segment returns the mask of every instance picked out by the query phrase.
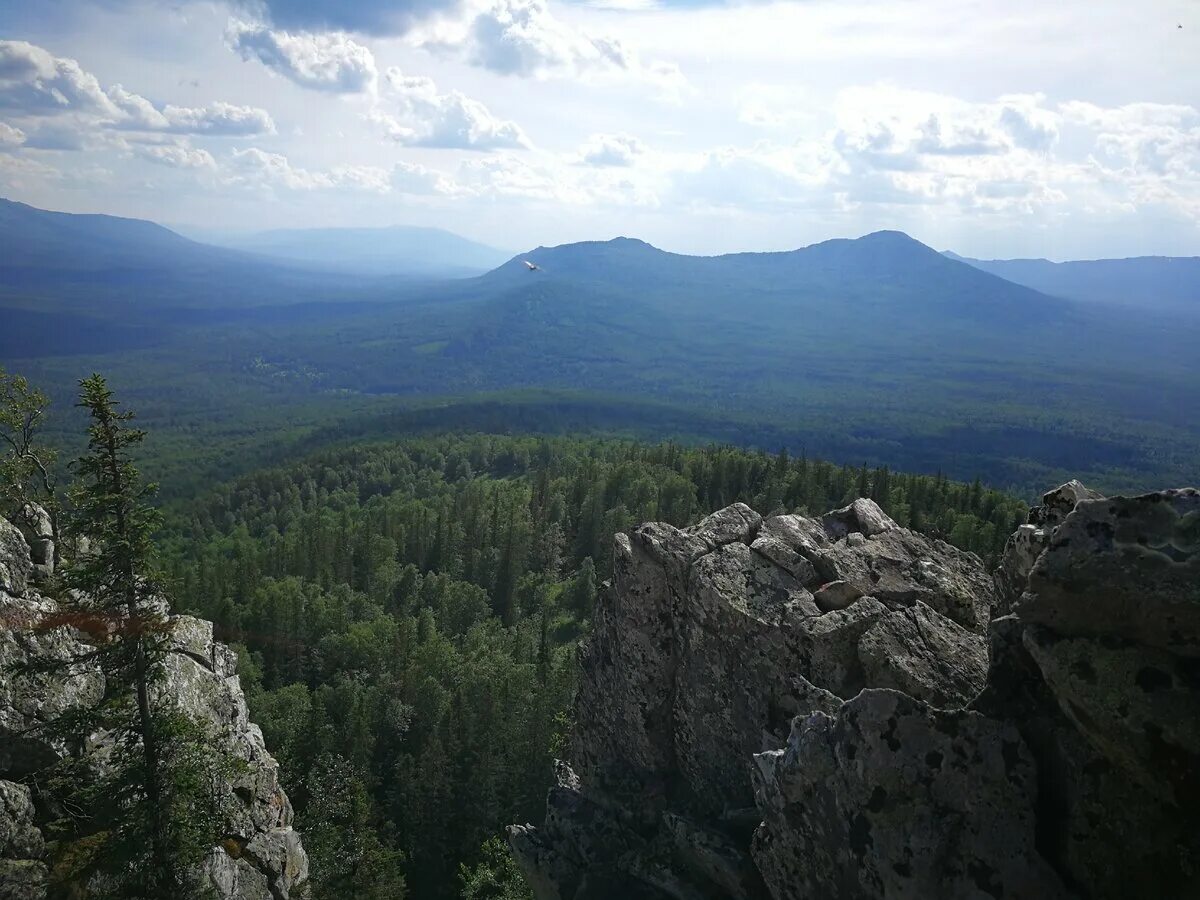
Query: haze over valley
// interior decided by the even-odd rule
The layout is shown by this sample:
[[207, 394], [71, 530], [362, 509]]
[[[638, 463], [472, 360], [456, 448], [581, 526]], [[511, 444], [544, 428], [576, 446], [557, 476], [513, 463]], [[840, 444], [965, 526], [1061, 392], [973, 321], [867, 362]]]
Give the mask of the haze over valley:
[[0, 0], [0, 900], [1196, 900], [1200, 837], [1200, 4], [1193, 0], [247, 0]]

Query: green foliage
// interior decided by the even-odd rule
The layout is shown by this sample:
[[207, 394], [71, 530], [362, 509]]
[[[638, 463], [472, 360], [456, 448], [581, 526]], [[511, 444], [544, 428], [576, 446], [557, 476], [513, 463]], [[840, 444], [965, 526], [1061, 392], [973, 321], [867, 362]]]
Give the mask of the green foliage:
[[129, 425], [133, 413], [122, 412], [103, 378], [95, 374], [81, 383], [81, 403], [91, 415], [88, 452], [77, 461], [71, 524], [76, 536], [87, 539], [91, 548], [65, 566], [63, 594], [54, 613], [38, 626], [48, 629], [68, 624], [88, 633], [92, 648], [77, 659], [47, 661], [44, 666], [69, 672], [82, 665], [94, 666], [103, 677], [104, 694], [96, 704], [72, 709], [51, 722], [47, 730], [73, 750], [103, 735], [104, 750], [84, 756], [68, 756], [47, 775], [73, 816], [58, 824], [54, 871], [63, 887], [93, 880], [99, 894], [127, 899], [194, 895], [195, 867], [218, 839], [228, 814], [229, 789], [237, 768], [205, 726], [183, 713], [167, 688], [165, 667], [171, 630], [156, 568], [153, 532], [161, 520], [149, 503], [154, 486], [143, 484], [131, 456], [145, 435]]
[[31, 386], [24, 376], [8, 373], [0, 365], [0, 505], [6, 512], [29, 502], [40, 503], [49, 512], [57, 544], [60, 507], [57, 486], [57, 452], [41, 440], [50, 400], [42, 391]]
[[403, 900], [406, 894], [402, 869], [402, 854], [385, 846], [380, 840], [372, 820], [372, 804], [360, 772], [347, 760], [337, 755], [323, 754], [315, 761], [304, 787], [309, 799], [306, 810], [297, 823], [303, 834], [313, 873], [312, 888], [315, 900]]
[[345, 897], [366, 889], [362, 872], [377, 871], [385, 882], [401, 869], [408, 889], [421, 898], [450, 898], [461, 880], [478, 892], [522, 889], [489, 840], [507, 824], [540, 818], [555, 756], [563, 756], [575, 673], [575, 643], [586, 631], [602, 581], [611, 574], [612, 533], [649, 519], [687, 525], [714, 509], [741, 500], [761, 510], [823, 512], [865, 493], [906, 524], [993, 557], [1026, 510], [1020, 501], [977, 485], [716, 446], [697, 448], [593, 439], [446, 434], [328, 451], [234, 481], [171, 513], [164, 538], [182, 606], [217, 622], [222, 637], [239, 643], [251, 711], [277, 756], [310, 851], [318, 896]]
[[479, 860], [474, 866], [460, 865], [459, 878], [461, 885], [460, 900], [533, 900], [533, 896], [503, 841], [497, 836], [485, 842], [480, 851]]

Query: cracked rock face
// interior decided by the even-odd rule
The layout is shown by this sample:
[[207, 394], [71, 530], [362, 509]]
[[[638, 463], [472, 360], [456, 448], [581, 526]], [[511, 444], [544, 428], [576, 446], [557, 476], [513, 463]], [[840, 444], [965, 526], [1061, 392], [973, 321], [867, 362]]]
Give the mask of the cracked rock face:
[[544, 826], [512, 826], [509, 845], [540, 900], [622, 896], [662, 898], [1016, 898], [1188, 896], [1200, 879], [1200, 497], [1184, 490], [1109, 501], [1075, 481], [1049, 493], [1009, 543], [998, 572], [989, 575], [975, 556], [899, 527], [867, 499], [817, 518], [789, 515], [762, 519], [742, 504], [720, 511], [689, 530], [651, 523], [616, 538], [614, 580], [601, 596], [592, 637], [583, 648], [570, 765], [561, 764]]
[[[20, 532], [0, 517], [0, 900], [21, 900], [47, 897], [47, 875], [40, 809], [36, 790], [40, 782], [32, 775], [64, 755], [81, 752], [81, 748], [52, 744], [38, 733], [38, 727], [70, 708], [99, 701], [105, 687], [99, 671], [82, 666], [72, 676], [12, 673], [10, 666], [38, 659], [69, 659], [86, 650], [85, 634], [65, 626], [46, 631], [33, 626], [56, 610], [55, 602], [32, 589], [30, 549]], [[163, 688], [188, 714], [205, 723], [226, 742], [228, 750], [246, 765], [229, 789], [236, 800], [227, 838], [210, 852], [202, 870], [218, 900], [287, 900], [304, 895], [309, 863], [298, 834], [292, 828], [292, 808], [278, 780], [277, 764], [264, 745], [261, 730], [249, 720], [232, 650], [213, 640], [212, 623], [186, 616], [173, 617], [173, 648], [166, 661], [167, 679]], [[84, 751], [104, 755], [103, 742]]]

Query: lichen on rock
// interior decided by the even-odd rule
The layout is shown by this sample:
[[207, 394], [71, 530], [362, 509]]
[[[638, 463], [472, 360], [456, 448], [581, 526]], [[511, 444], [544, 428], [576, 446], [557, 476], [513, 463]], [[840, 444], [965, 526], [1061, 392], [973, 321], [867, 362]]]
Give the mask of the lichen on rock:
[[[72, 747], [47, 739], [41, 726], [71, 708], [96, 703], [104, 692], [103, 675], [85, 663], [72, 666], [68, 672], [43, 673], [27, 668], [30, 662], [69, 661], [86, 652], [87, 633], [66, 625], [48, 629], [34, 626], [56, 612], [56, 602], [35, 590], [29, 544], [15, 526], [0, 517], [0, 899], [22, 900], [46, 897], [48, 875], [38, 806], [49, 806], [55, 798], [48, 796], [36, 803], [40, 781], [31, 776], [65, 755], [87, 753], [100, 760], [106, 750], [102, 740], [85, 747]], [[235, 783], [229, 784], [229, 836], [208, 854], [201, 873], [212, 886], [216, 900], [290, 900], [304, 895], [309, 865], [299, 836], [292, 828], [292, 807], [278, 779], [278, 765], [265, 747], [260, 729], [250, 721], [232, 650], [214, 640], [212, 623], [187, 616], [174, 616], [163, 690], [190, 716], [207, 726], [241, 764]]]
[[578, 900], [600, 896], [696, 898], [927, 898], [1184, 897], [1200, 883], [1200, 547], [1200, 493], [1187, 490], [1108, 500], [1075, 481], [1049, 492], [1010, 541], [997, 572], [988, 574], [976, 556], [898, 526], [866, 499], [818, 518], [790, 515], [762, 519], [742, 504], [722, 510], [689, 530], [651, 523], [616, 537], [614, 579], [601, 594], [593, 634], [583, 647], [569, 773], [551, 792], [546, 823], [511, 827], [510, 846], [539, 900]]

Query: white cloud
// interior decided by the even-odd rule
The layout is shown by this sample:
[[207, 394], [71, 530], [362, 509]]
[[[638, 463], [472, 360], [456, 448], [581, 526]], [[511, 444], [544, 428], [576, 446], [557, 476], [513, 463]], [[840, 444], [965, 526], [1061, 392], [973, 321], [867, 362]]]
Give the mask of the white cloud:
[[220, 102], [205, 107], [193, 108], [168, 105], [161, 111], [167, 122], [166, 131], [185, 134], [232, 136], [246, 136], [275, 133], [275, 127], [270, 115], [263, 109]]
[[16, 148], [26, 142], [26, 134], [22, 129], [12, 126], [4, 122], [0, 122], [0, 150]]
[[84, 71], [75, 60], [56, 57], [42, 48], [22, 41], [0, 41], [0, 107], [9, 108], [14, 116], [28, 122], [26, 146], [32, 149], [81, 150], [96, 146], [122, 145], [112, 132], [159, 132], [220, 136], [244, 136], [275, 133], [274, 122], [264, 109], [221, 102], [202, 107], [157, 106], [145, 97], [116, 84], [104, 91], [96, 77]]
[[35, 115], [47, 115], [69, 112], [84, 112], [104, 116], [117, 115], [118, 111], [101, 88], [96, 78], [83, 70], [75, 60], [55, 57], [42, 48], [24, 41], [1, 40], [0, 45], [0, 106]]
[[135, 154], [151, 162], [179, 169], [215, 170], [217, 164], [209, 151], [184, 145], [164, 144], [139, 144], [134, 147]]
[[454, 182], [454, 180], [445, 174], [428, 169], [422, 166], [401, 161], [393, 166], [390, 183], [392, 189], [395, 193], [418, 195], [464, 195], [470, 193]]
[[677, 64], [661, 61], [646, 62], [614, 36], [590, 33], [554, 15], [545, 0], [491, 0], [481, 9], [472, 10], [462, 19], [437, 21], [414, 32], [416, 42], [429, 49], [464, 58], [474, 65], [502, 75], [539, 78], [563, 77], [579, 78], [615, 75], [634, 78], [653, 85], [660, 96], [673, 99], [688, 85]]
[[252, 147], [233, 151], [231, 157], [230, 180], [234, 183], [261, 188], [283, 188], [296, 191], [308, 191], [346, 188], [380, 194], [388, 193], [391, 188], [391, 172], [383, 167], [360, 165], [337, 166], [326, 170], [312, 170], [293, 166], [285, 155]]
[[637, 158], [645, 153], [645, 147], [637, 138], [620, 132], [619, 134], [593, 134], [579, 150], [580, 161], [589, 165], [600, 166], [631, 167]]
[[529, 139], [517, 123], [496, 117], [483, 104], [456, 91], [441, 94], [432, 79], [405, 75], [396, 68], [389, 68], [385, 75], [386, 88], [384, 95], [391, 112], [378, 107], [367, 114], [367, 119], [391, 139], [403, 145], [470, 150], [522, 149], [531, 147]]
[[108, 88], [107, 96], [122, 114], [119, 118], [121, 126], [139, 130], [156, 130], [165, 129], [170, 125], [167, 119], [146, 97], [127, 91], [120, 83]]
[[230, 26], [227, 37], [230, 46], [246, 60], [256, 59], [271, 70], [306, 88], [334, 93], [365, 93], [375, 90], [377, 74], [375, 59], [369, 48], [356, 42], [343, 33], [291, 33], [235, 21]]

